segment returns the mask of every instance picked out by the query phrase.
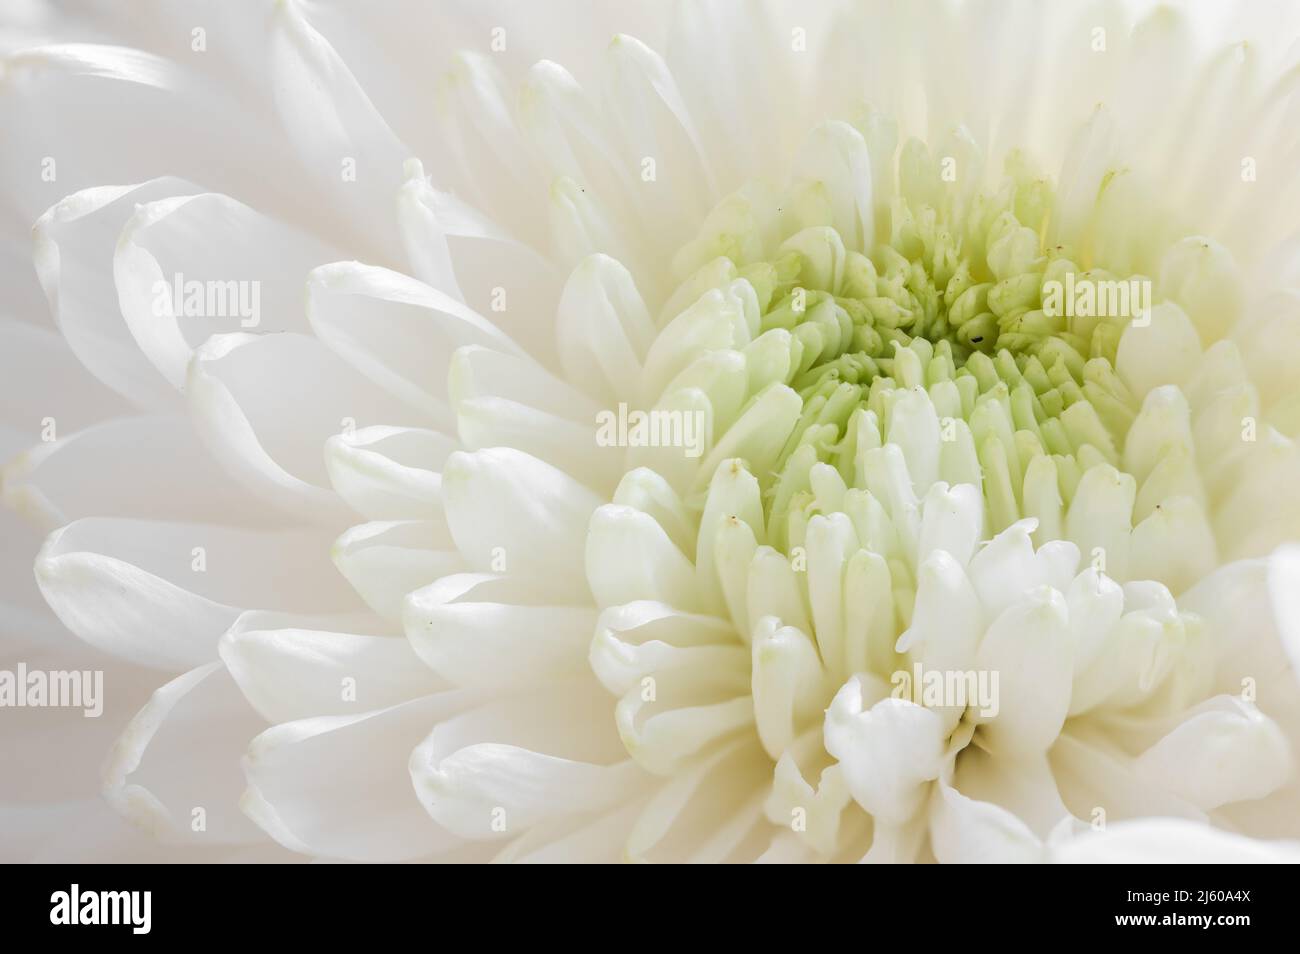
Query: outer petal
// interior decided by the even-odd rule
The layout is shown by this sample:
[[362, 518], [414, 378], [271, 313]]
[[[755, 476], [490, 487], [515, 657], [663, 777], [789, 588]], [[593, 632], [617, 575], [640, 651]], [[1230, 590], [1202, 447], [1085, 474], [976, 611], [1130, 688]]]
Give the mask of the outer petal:
[[1219, 830], [1203, 824], [1174, 819], [1162, 818], [1116, 823], [1101, 833], [1091, 833], [1051, 846], [1048, 859], [1058, 863], [1295, 863], [1300, 862], [1300, 843], [1285, 841], [1257, 841]]
[[634, 796], [644, 787], [645, 777], [625, 756], [614, 735], [607, 702], [591, 695], [591, 687], [567, 682], [533, 694], [516, 694], [442, 723], [410, 754], [410, 771], [419, 799], [435, 820], [466, 839], [498, 839], [523, 832], [537, 823], [565, 816], [607, 810]]
[[257, 736], [249, 747], [244, 766], [248, 784], [241, 804], [246, 814], [282, 845], [299, 852], [360, 861], [387, 861], [411, 859], [456, 850], [461, 841], [430, 820], [411, 791], [406, 766], [409, 753], [433, 724], [475, 704], [474, 695], [454, 691], [355, 716], [326, 716], [278, 725]]
[[127, 727], [110, 754], [104, 770], [104, 795], [120, 813], [163, 838], [203, 843], [249, 843], [259, 840], [259, 833], [237, 809], [242, 781], [235, 765], [248, 739], [265, 725], [249, 707], [220, 663], [211, 663], [186, 673], [160, 688]]
[[217, 640], [238, 615], [242, 604], [259, 604], [266, 608], [325, 612], [357, 608], [354, 596], [329, 583], [332, 573], [319, 562], [328, 546], [320, 534], [298, 531], [270, 533], [211, 526], [91, 518], [75, 522], [50, 535], [36, 561], [36, 573], [43, 595], [65, 625], [83, 639], [106, 652], [149, 666], [177, 670], [212, 660]]
[[557, 599], [584, 601], [587, 593], [582, 571], [587, 521], [600, 502], [594, 492], [553, 467], [512, 448], [495, 448], [451, 455], [444, 468], [443, 489], [450, 532], [469, 565], [475, 569], [531, 575], [553, 581]]
[[447, 684], [419, 662], [406, 640], [390, 635], [369, 635], [384, 625], [361, 614], [331, 617], [305, 617], [255, 611], [242, 614], [220, 640], [217, 651], [249, 703], [270, 722], [277, 723], [325, 715], [345, 715], [393, 706], [447, 689]]
[[405, 600], [404, 622], [408, 639], [421, 660], [435, 671], [461, 686], [534, 686], [540, 681], [585, 672], [586, 651], [596, 619], [596, 610], [589, 606], [567, 606], [530, 602], [527, 585], [511, 587], [509, 579], [497, 581], [491, 574], [456, 574], [411, 593]]

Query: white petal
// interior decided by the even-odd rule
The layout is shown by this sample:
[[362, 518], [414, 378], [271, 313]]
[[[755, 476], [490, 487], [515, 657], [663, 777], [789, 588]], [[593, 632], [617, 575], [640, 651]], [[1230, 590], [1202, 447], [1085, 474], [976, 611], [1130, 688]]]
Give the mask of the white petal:
[[1069, 626], [1074, 646], [1073, 655], [1076, 672], [1084, 672], [1096, 658], [1112, 628], [1118, 621], [1123, 611], [1124, 595], [1120, 585], [1094, 568], [1090, 567], [1077, 576], [1066, 593], [1069, 617]]
[[1193, 235], [1176, 243], [1166, 252], [1160, 266], [1159, 293], [1180, 304], [1199, 332], [1202, 345], [1208, 346], [1228, 334], [1237, 321], [1243, 304], [1244, 292], [1241, 275], [1230, 251], [1214, 240]]
[[983, 501], [978, 488], [969, 484], [960, 484], [951, 487], [939, 481], [930, 487], [923, 504], [921, 529], [917, 557], [922, 564], [929, 554], [938, 549], [948, 553], [961, 565], [966, 565], [975, 551], [976, 542], [981, 538], [983, 522]]
[[796, 175], [800, 178], [824, 184], [833, 202], [833, 225], [851, 250], [865, 251], [872, 247], [875, 234], [872, 188], [871, 162], [866, 143], [861, 133], [847, 123], [832, 119], [816, 127], [808, 137], [796, 167]]
[[1185, 496], [1164, 499], [1154, 511], [1135, 527], [1131, 538], [1128, 573], [1134, 578], [1159, 580], [1177, 594], [1182, 592], [1214, 570], [1219, 563], [1214, 534], [1204, 510], [1194, 499]]
[[1077, 545], [1085, 562], [1096, 563], [1100, 558], [1103, 571], [1116, 580], [1129, 580], [1128, 566], [1132, 508], [1136, 493], [1134, 478], [1106, 464], [1098, 464], [1086, 471], [1080, 480], [1067, 515], [1067, 532], [1069, 539]]
[[998, 674], [999, 713], [980, 729], [989, 750], [995, 754], [1033, 754], [1047, 751], [1059, 734], [1070, 705], [1070, 689], [1073, 672], [1072, 644], [1067, 629], [1067, 605], [1060, 593], [1045, 586], [1031, 591], [992, 622], [977, 655], [979, 669]]
[[405, 601], [404, 624], [408, 640], [423, 663], [459, 686], [523, 686], [585, 671], [586, 653], [595, 627], [596, 609], [587, 606], [527, 605], [481, 600], [473, 590], [478, 575], [462, 574], [445, 578], [409, 594]]
[[1042, 859], [1043, 846], [1025, 824], [1013, 814], [994, 804], [969, 798], [951, 786], [941, 783], [932, 796], [931, 819], [931, 840], [936, 858], [943, 864], [1036, 863]]
[[644, 386], [648, 395], [660, 396], [669, 383], [703, 350], [742, 348], [750, 342], [739, 298], [716, 289], [706, 293], [672, 320], [656, 337], [646, 357]]
[[1073, 820], [1063, 801], [1050, 759], [1042, 753], [1011, 758], [990, 753], [977, 745], [967, 745], [956, 759], [950, 784], [968, 798], [996, 806], [1012, 815], [1039, 840], [1047, 840], [1064, 824], [1072, 824]]
[[[283, 523], [284, 517], [231, 485], [204, 446], [197, 439], [188, 420], [180, 416], [152, 415], [114, 419], [36, 446], [1, 469], [3, 500], [48, 530], [86, 516], [108, 516], [265, 526]], [[86, 474], [95, 474], [95, 480], [87, 481]]]
[[603, 815], [563, 818], [533, 828], [513, 841], [492, 860], [496, 863], [564, 864], [610, 864], [624, 861], [623, 848], [643, 803], [634, 799]]
[[541, 822], [568, 815], [606, 810], [638, 794], [646, 782], [643, 773], [624, 757], [612, 732], [608, 709], [592, 709], [591, 687], [561, 683], [540, 692], [517, 694], [440, 723], [411, 754], [408, 767], [419, 799], [436, 822], [469, 839], [498, 839], [515, 835]]
[[[398, 222], [416, 278], [455, 299], [480, 315], [490, 315], [494, 324], [545, 364], [555, 365], [555, 305], [564, 276], [533, 247], [519, 240], [461, 199], [431, 187], [418, 160], [407, 160], [406, 179], [398, 196]], [[499, 206], [503, 184], [494, 180], [491, 190]], [[524, 205], [536, 205], [537, 216], [546, 211], [537, 199]]]
[[1136, 397], [1142, 398], [1153, 388], [1167, 384], [1181, 385], [1190, 380], [1201, 357], [1201, 344], [1195, 327], [1186, 314], [1176, 304], [1165, 302], [1152, 307], [1149, 324], [1129, 323], [1121, 337], [1116, 360], [1116, 369], [1124, 383]]
[[866, 702], [860, 677], [854, 676], [839, 690], [827, 711], [824, 733], [827, 751], [841, 762], [853, 799], [882, 823], [902, 826], [924, 807], [930, 782], [940, 775], [944, 744], [943, 720], [933, 711], [902, 699], [884, 698], [872, 705]]
[[816, 643], [821, 659], [837, 663], [845, 657], [847, 635], [843, 615], [843, 578], [847, 561], [858, 549], [858, 540], [850, 519], [843, 512], [814, 516], [808, 525], [805, 546], [807, 553], [807, 587]]
[[237, 760], [248, 740], [266, 724], [253, 712], [220, 663], [212, 663], [191, 671], [162, 686], [128, 725], [110, 753], [104, 769], [104, 795], [119, 812], [158, 837], [202, 843], [249, 843], [259, 840], [259, 832], [238, 812], [242, 783]]
[[[40, 213], [71, 192], [107, 183], [129, 183], [168, 173], [222, 192], [242, 195], [261, 208], [301, 210], [311, 208], [313, 196], [288, 158], [283, 133], [263, 109], [255, 109], [235, 96], [230, 85], [203, 75], [197, 68], [140, 49], [137, 34], [119, 46], [82, 42], [62, 43], [11, 53], [6, 60], [6, 75], [25, 77], [22, 87], [11, 87], [0, 106], [10, 148], [0, 160], [7, 182], [23, 181], [24, 170], [41, 169], [44, 157], [93, 156], [94, 162], [59, 162], [56, 177], [28, 176], [25, 187], [9, 193], [24, 223], [33, 222]], [[247, 150], [228, 131], [237, 128], [264, 147], [257, 164], [249, 163]], [[189, 64], [195, 60], [187, 39], [181, 49]], [[61, 119], [55, 127], [49, 122], [55, 110]], [[332, 163], [329, 171], [338, 177], [338, 164]]]
[[637, 763], [654, 774], [669, 776], [678, 775], [689, 766], [709, 757], [720, 748], [753, 732], [755, 713], [747, 684], [724, 670], [708, 673], [706, 685], [697, 674], [678, 679], [672, 671], [644, 680], [620, 700], [615, 711], [616, 722], [623, 745]]
[[322, 448], [328, 437], [360, 425], [382, 422], [396, 425], [420, 423], [417, 413], [405, 408], [360, 377], [313, 338], [290, 334], [259, 336], [236, 334], [216, 336], [196, 350], [185, 388], [198, 434], [235, 479], [268, 501], [294, 514], [335, 525], [347, 519], [348, 510], [329, 487]]
[[1269, 587], [1273, 610], [1280, 628], [1279, 639], [1295, 670], [1300, 672], [1300, 607], [1296, 603], [1300, 596], [1300, 590], [1293, 585], [1300, 577], [1300, 548], [1289, 546], [1276, 551], [1270, 562]]
[[182, 389], [195, 346], [212, 335], [255, 330], [260, 333], [308, 331], [301, 304], [303, 274], [322, 260], [337, 257], [337, 250], [313, 236], [268, 217], [224, 195], [210, 193], [173, 197], [138, 205], [117, 238], [113, 261], [113, 277], [122, 317], [139, 347], [171, 386]]
[[1300, 859], [1300, 846], [1296, 842], [1252, 840], [1202, 824], [1175, 819], [1155, 818], [1111, 824], [1104, 832], [1087, 834], [1054, 846], [1050, 851], [1051, 860], [1058, 863], [1146, 864], [1155, 863], [1205, 864], [1274, 863], [1297, 863]]
[[1154, 787], [1138, 775], [1133, 760], [1105, 740], [1087, 739], [1068, 730], [1060, 736], [1049, 755], [1051, 768], [1062, 799], [1072, 814], [1093, 823], [1102, 822], [1108, 825], [1130, 817], [1169, 816], [1204, 821], [1206, 816], [1194, 806], [1165, 789]]
[[550, 176], [569, 176], [615, 195], [627, 175], [600, 117], [576, 80], [561, 64], [547, 59], [534, 64], [522, 83], [519, 108], [520, 123]]
[[380, 521], [359, 525], [341, 535], [331, 549], [331, 556], [341, 572], [374, 611], [384, 619], [394, 622], [402, 620], [404, 601], [407, 594], [442, 576], [463, 569], [464, 560], [453, 548], [444, 523], [441, 519], [429, 521]]
[[[790, 559], [771, 546], [763, 546], [756, 549], [748, 568], [746, 614], [751, 626], [755, 628], [763, 617], [773, 617], [806, 633], [813, 630], [806, 594], [797, 577]], [[746, 633], [746, 639], [752, 639], [752, 630]]]
[[596, 405], [528, 360], [471, 346], [457, 350], [450, 369], [448, 390], [456, 412], [460, 438], [468, 449], [507, 446], [532, 455], [601, 489], [612, 487], [625, 470], [623, 450], [614, 442], [606, 442], [598, 425], [603, 415]]
[[756, 728], [765, 749], [774, 759], [778, 759], [811, 717], [820, 711], [824, 696], [823, 673], [816, 646], [808, 635], [790, 626], [780, 626], [775, 618], [767, 617], [757, 623], [752, 644], [753, 663], [752, 688]]
[[243, 609], [250, 606], [295, 611], [329, 612], [356, 609], [355, 596], [333, 584], [333, 572], [322, 562], [328, 548], [327, 537], [304, 531], [262, 532], [214, 526], [87, 518], [52, 533], [35, 562], [37, 579], [51, 608], [73, 632], [99, 649], [147, 666], [177, 670], [212, 660], [217, 640]]
[[573, 270], [565, 284], [558, 306], [557, 327], [560, 357], [567, 377], [610, 406], [624, 393], [628, 383], [639, 379], [643, 360], [655, 333], [654, 325], [631, 275], [621, 263], [605, 255], [597, 254], [582, 260]]
[[[616, 35], [607, 48], [604, 90], [606, 113], [619, 133], [625, 154], [634, 164], [632, 168], [643, 173], [632, 181], [637, 203], [642, 210], [645, 227], [658, 237], [658, 244], [672, 246], [715, 199], [712, 172], [693, 121], [672, 75], [661, 57], [638, 39], [624, 34]], [[647, 181], [643, 164], [647, 157], [654, 161], [655, 176]]]
[[564, 421], [591, 425], [601, 405], [544, 369], [525, 356], [477, 345], [463, 345], [454, 352], [449, 370], [448, 389], [453, 402], [486, 397], [498, 397], [545, 412]]
[[1294, 765], [1288, 742], [1278, 726], [1248, 703], [1232, 696], [1218, 696], [1197, 707], [1189, 717], [1138, 758], [1135, 769], [1146, 783], [1169, 790], [1206, 811], [1228, 803], [1263, 798], [1282, 785], [1293, 775]]
[[641, 687], [646, 677], [671, 673], [674, 681], [686, 680], [711, 681], [721, 672], [731, 674], [739, 685], [749, 676], [750, 654], [730, 624], [715, 617], [681, 612], [664, 603], [649, 601], [638, 601], [608, 608], [601, 613], [590, 645], [589, 662], [598, 679], [613, 694], [622, 695]]
[[384, 121], [346, 65], [325, 38], [309, 24], [297, 4], [279, 6], [270, 18], [270, 81], [276, 107], [310, 180], [320, 192], [348, 211], [373, 248], [391, 260], [399, 250], [391, 226], [391, 203], [399, 185], [407, 150]]
[[[702, 585], [713, 590], [716, 596], [721, 596], [722, 577], [717, 549], [723, 526], [742, 520], [755, 538], [763, 537], [765, 520], [761, 498], [761, 489], [757, 480], [741, 460], [726, 461], [714, 472], [697, 530], [687, 526], [687, 539], [684, 546], [690, 548], [689, 536], [696, 536], [695, 561]], [[682, 538], [674, 534], [675, 543]]]
[[969, 571], [970, 578], [990, 619], [1000, 614], [1028, 589], [1046, 582], [1042, 577], [1040, 565], [1036, 561], [1031, 536], [1035, 528], [1031, 520], [1021, 520], [999, 533], [980, 550], [971, 561]]
[[970, 668], [985, 625], [985, 613], [975, 590], [967, 576], [955, 559], [944, 550], [932, 552], [918, 570], [916, 598], [910, 626], [899, 638], [895, 647], [898, 652], [909, 652], [929, 670], [964, 671]]
[[455, 850], [462, 842], [430, 820], [410, 786], [407, 762], [410, 752], [428, 732], [430, 726], [473, 705], [477, 697], [461, 691], [427, 697], [386, 709], [354, 716], [325, 716], [274, 726], [251, 741], [244, 764], [248, 785], [241, 804], [246, 814], [278, 842], [295, 851], [327, 857], [364, 861], [395, 861]]
[[550, 190], [549, 220], [556, 257], [563, 266], [571, 269], [584, 259], [595, 254], [605, 254], [627, 264], [634, 271], [638, 271], [643, 254], [638, 243], [626, 233], [622, 219], [612, 212], [601, 195], [566, 176], [554, 180]]
[[781, 384], [773, 384], [756, 396], [742, 413], [739, 419], [715, 445], [698, 469], [697, 485], [712, 475], [723, 461], [733, 458], [745, 459], [752, 474], [768, 473], [775, 467], [777, 459], [799, 418], [803, 404], [799, 395], [791, 389]]
[[465, 192], [474, 202], [526, 241], [537, 243], [540, 237], [538, 227], [542, 179], [528, 163], [526, 143], [517, 126], [512, 101], [515, 95], [497, 64], [502, 60], [497, 51], [480, 53], [463, 47], [450, 56], [449, 70], [439, 79], [435, 93], [439, 112], [439, 140], [436, 151], [429, 154], [432, 160], [445, 164], [444, 154], [453, 156], [460, 168]]
[[[790, 108], [800, 89], [789, 73], [802, 54], [785, 49], [791, 44], [782, 43], [781, 23], [769, 7], [738, 4], [722, 0], [677, 3], [671, 20], [666, 56], [717, 169], [723, 192], [756, 173], [780, 167], [787, 158], [783, 136], [773, 134], [782, 123], [792, 125], [798, 110]], [[744, 83], [733, 82], [738, 75], [748, 78]], [[801, 18], [798, 24], [806, 29], [809, 25]]]
[[[343, 359], [389, 393], [415, 407], [438, 425], [450, 422], [444, 388], [454, 351], [463, 345], [479, 344], [512, 354], [519, 350], [515, 344], [491, 323], [460, 302], [439, 291], [393, 271], [354, 262], [340, 262], [315, 268], [308, 280], [308, 317], [316, 334]], [[390, 419], [367, 423], [398, 423]]]
[[443, 491], [449, 529], [467, 563], [474, 569], [535, 575], [553, 581], [557, 600], [578, 600], [588, 594], [582, 571], [588, 523], [600, 500], [593, 492], [564, 473], [524, 453], [508, 448], [497, 448], [468, 453], [452, 454], [443, 471]]
[[694, 567], [653, 518], [630, 507], [612, 504], [599, 507], [592, 519], [586, 546], [586, 572], [597, 605], [603, 607], [645, 599], [662, 601], [686, 610], [696, 611], [706, 608]]
[[751, 737], [722, 747], [672, 779], [656, 792], [640, 815], [628, 839], [626, 850], [629, 860], [670, 863], [727, 861], [735, 852], [741, 860], [752, 860], [762, 848], [753, 848], [753, 855], [745, 857], [745, 836], [757, 823], [760, 835], [766, 835], [771, 829], [762, 815], [761, 788], [771, 781], [771, 763]]
[[332, 485], [341, 498], [365, 517], [372, 520], [429, 519], [440, 513], [442, 507], [440, 470], [449, 454], [457, 448], [454, 440], [433, 430], [377, 425], [333, 436], [325, 443], [325, 465]]
[[391, 635], [370, 635], [361, 629], [365, 617], [297, 617], [253, 611], [242, 615], [219, 640], [218, 653], [249, 703], [270, 722], [277, 723], [325, 715], [347, 715], [396, 705], [449, 688], [422, 664], [405, 640]]
[[115, 244], [124, 223], [131, 217], [135, 203], [178, 193], [201, 191], [180, 179], [159, 179], [133, 186], [110, 186], [93, 188], [68, 196], [44, 213], [33, 227], [33, 255], [37, 273], [55, 322], [78, 359], [96, 377], [140, 407], [156, 407], [177, 403], [174, 395], [154, 370], [116, 311], [103, 303], [116, 301], [112, 264]]

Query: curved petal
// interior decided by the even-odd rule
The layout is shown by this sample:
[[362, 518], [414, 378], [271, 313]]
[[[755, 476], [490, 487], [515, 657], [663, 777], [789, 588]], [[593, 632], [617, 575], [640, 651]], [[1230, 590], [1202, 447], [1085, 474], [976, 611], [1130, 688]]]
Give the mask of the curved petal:
[[331, 555], [340, 572], [379, 616], [391, 622], [402, 620], [404, 601], [407, 595], [434, 580], [464, 568], [464, 560], [452, 547], [444, 521], [439, 519], [427, 521], [377, 521], [353, 527], [338, 538], [331, 549]]
[[277, 507], [310, 520], [337, 525], [347, 519], [348, 510], [329, 487], [322, 447], [329, 436], [372, 423], [419, 424], [421, 417], [369, 384], [313, 338], [292, 334], [266, 335], [231, 334], [215, 336], [195, 351], [185, 387], [198, 434], [236, 480]]
[[393, 707], [352, 716], [323, 716], [274, 726], [252, 740], [243, 764], [248, 786], [241, 803], [245, 814], [278, 842], [291, 850], [325, 857], [361, 861], [400, 861], [455, 851], [462, 841], [432, 821], [411, 789], [407, 768], [408, 754], [428, 732], [430, 726], [472, 706], [477, 697], [460, 691], [429, 696]]
[[1023, 822], [1011, 813], [993, 804], [969, 798], [947, 784], [941, 783], [932, 795], [931, 812], [931, 842], [936, 859], [942, 863], [1034, 863], [1042, 859], [1043, 846]]
[[403, 162], [410, 154], [378, 112], [330, 43], [308, 22], [299, 4], [278, 4], [271, 15], [269, 44], [270, 86], [279, 116], [312, 185], [348, 214], [354, 229], [361, 232], [381, 261], [398, 262], [401, 250], [391, 227], [391, 203], [401, 181]]
[[432, 519], [442, 512], [441, 467], [458, 445], [453, 439], [435, 431], [419, 428], [376, 425], [335, 435], [325, 443], [325, 466], [334, 489], [349, 505], [370, 520]]
[[405, 640], [392, 635], [373, 635], [359, 630], [367, 621], [350, 617], [302, 617], [257, 611], [243, 613], [219, 640], [218, 653], [249, 704], [271, 724], [319, 716], [341, 715], [386, 708], [445, 690], [449, 686], [421, 664]]
[[[132, 517], [265, 527], [284, 522], [282, 515], [248, 496], [226, 479], [183, 417], [151, 415], [110, 420], [37, 446], [0, 469], [0, 494], [5, 502], [49, 529], [88, 516]], [[94, 481], [87, 481], [86, 474], [96, 475]]]
[[161, 687], [127, 727], [111, 752], [104, 770], [104, 795], [121, 814], [159, 837], [202, 844], [249, 843], [260, 840], [260, 832], [238, 811], [242, 783], [237, 762], [248, 740], [266, 725], [250, 708], [219, 661], [194, 669]]
[[398, 223], [416, 278], [460, 301], [479, 314], [492, 314], [494, 322], [533, 356], [548, 365], [555, 365], [556, 342], [554, 332], [555, 308], [562, 277], [555, 265], [526, 243], [515, 238], [476, 209], [451, 194], [436, 190], [424, 176], [423, 166], [416, 160], [409, 160], [405, 180], [398, 198]]
[[49, 605], [69, 629], [96, 648], [140, 664], [162, 669], [182, 669], [212, 660], [218, 637], [232, 624], [243, 607], [252, 606], [293, 611], [325, 612], [356, 609], [355, 596], [331, 583], [332, 569], [325, 562], [328, 538], [310, 531], [265, 532], [218, 526], [87, 517], [50, 534], [36, 560], [36, 578]]
[[1207, 812], [1227, 803], [1264, 798], [1294, 778], [1295, 766], [1288, 743], [1280, 728], [1252, 705], [1232, 696], [1218, 696], [1197, 707], [1179, 725], [1139, 756], [1134, 764], [1138, 776], [1149, 785], [1168, 790]]
[[139, 407], [166, 407], [178, 403], [176, 397], [150, 365], [115, 304], [117, 300], [113, 269], [117, 239], [140, 203], [201, 190], [180, 179], [164, 178], [129, 186], [99, 186], [67, 196], [44, 213], [32, 228], [33, 255], [36, 271], [57, 327], [82, 364], [100, 380]]
[[408, 640], [421, 660], [438, 673], [460, 686], [522, 687], [586, 672], [586, 652], [596, 620], [596, 609], [586, 606], [534, 605], [481, 601], [475, 591], [485, 574], [461, 574], [444, 578], [406, 596], [404, 622]]
[[606, 504], [595, 511], [586, 543], [586, 574], [598, 606], [605, 607], [642, 600], [656, 600], [690, 611], [703, 611], [709, 608], [705, 597], [701, 593], [694, 567], [653, 517], [626, 505]]
[[722, 747], [666, 783], [656, 791], [638, 817], [626, 844], [626, 857], [632, 861], [658, 863], [712, 863], [755, 860], [767, 849], [771, 828], [761, 813], [772, 773], [771, 761], [752, 739], [742, 739]]
[[[6, 75], [25, 77], [25, 82], [7, 82], [0, 98], [0, 115], [10, 146], [0, 160], [5, 182], [24, 181], [23, 190], [11, 190], [7, 198], [18, 205], [28, 223], [66, 194], [106, 183], [141, 182], [155, 176], [172, 175], [274, 209], [311, 209], [310, 194], [286, 157], [282, 136], [264, 112], [238, 99], [230, 88], [184, 63], [135, 48], [89, 43], [62, 43], [17, 52], [6, 57]], [[55, 175], [31, 175], [47, 157], [56, 160]], [[255, 140], [265, 146], [252, 156], [242, 143]]]
[[183, 388], [194, 348], [212, 335], [255, 330], [260, 333], [307, 330], [301, 304], [302, 280], [312, 266], [338, 258], [338, 251], [319, 239], [258, 212], [229, 197], [213, 193], [172, 197], [137, 205], [116, 239], [113, 263], [113, 278], [121, 313], [139, 348], [173, 387]]
[[[307, 313], [313, 330], [330, 349], [388, 393], [412, 406], [436, 424], [446, 427], [452, 419], [443, 393], [453, 353], [461, 346], [477, 344], [516, 354], [519, 349], [506, 335], [457, 299], [399, 273], [355, 262], [340, 262], [317, 268], [309, 275]], [[387, 418], [372, 423], [399, 423]]]
[[539, 692], [514, 694], [439, 724], [411, 754], [410, 773], [420, 800], [434, 819], [462, 837], [479, 840], [505, 838], [557, 817], [608, 810], [636, 796], [644, 787], [646, 777], [634, 764], [624, 759], [607, 712], [594, 707], [590, 683], [560, 683]]
[[492, 448], [469, 453], [453, 453], [444, 467], [443, 486], [448, 525], [459, 549], [473, 569], [534, 575], [553, 582], [557, 600], [587, 602], [587, 585], [583, 577], [583, 556], [588, 519], [601, 501], [592, 491], [557, 469], [513, 448]]
[[1193, 822], [1168, 818], [1154, 818], [1113, 824], [1105, 832], [1091, 833], [1051, 846], [1048, 859], [1057, 863], [1094, 863], [1115, 864], [1138, 863], [1217, 863], [1228, 864], [1251, 863], [1300, 863], [1300, 844], [1292, 841], [1258, 841]]
[[841, 762], [853, 798], [884, 825], [905, 825], [924, 805], [930, 782], [940, 775], [944, 740], [944, 723], [937, 713], [905, 700], [889, 697], [869, 705], [861, 678], [854, 676], [839, 690], [827, 711], [824, 733], [827, 751]]

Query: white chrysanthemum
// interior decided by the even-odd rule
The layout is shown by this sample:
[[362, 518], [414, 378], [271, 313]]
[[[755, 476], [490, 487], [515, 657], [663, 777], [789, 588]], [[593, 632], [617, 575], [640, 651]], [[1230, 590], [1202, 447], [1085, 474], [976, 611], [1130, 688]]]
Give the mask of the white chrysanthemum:
[[[1295, 681], [1300, 479], [1300, 273], [1296, 53], [1273, 54], [1267, 22], [1224, 36], [1202, 11], [1101, 5], [685, 2], [635, 11], [556, 1], [522, 13], [492, 4], [161, 4], [136, 32], [108, 19], [18, 23], [0, 72], [10, 220], [34, 227], [36, 274], [59, 335], [22, 313], [3, 325], [7, 453], [42, 440], [3, 470], [4, 499], [49, 533], [35, 558], [38, 594], [90, 649], [75, 657], [16, 582], [5, 591], [4, 658], [59, 668], [122, 664], [110, 674], [108, 713], [139, 705], [103, 765], [103, 794], [123, 817], [207, 857], [390, 860], [935, 861], [1289, 856], [1300, 833], [1300, 689]], [[88, 850], [58, 828], [103, 825], [78, 802], [104, 733], [60, 725], [47, 709], [2, 732], [28, 769], [0, 793], [5, 852], [51, 858]], [[16, 312], [36, 308], [18, 264], [5, 268]]]

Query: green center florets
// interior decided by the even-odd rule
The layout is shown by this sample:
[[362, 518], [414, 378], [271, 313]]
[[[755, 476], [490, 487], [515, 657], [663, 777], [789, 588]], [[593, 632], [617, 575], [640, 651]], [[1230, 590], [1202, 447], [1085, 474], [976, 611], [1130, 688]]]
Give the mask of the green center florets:
[[[766, 489], [774, 544], [789, 546], [810, 494], [809, 467], [818, 461], [836, 466], [848, 487], [862, 486], [862, 475], [854, 472], [862, 435], [879, 433], [895, 400], [909, 389], [924, 388], [941, 420], [941, 439], [982, 472], [991, 533], [1004, 528], [1025, 511], [1027, 463], [1040, 454], [1052, 457], [1059, 496], [1067, 506], [1083, 472], [1099, 462], [1119, 466], [1124, 438], [1139, 408], [1113, 369], [1121, 334], [1143, 299], [1136, 290], [1150, 285], [1139, 276], [1123, 279], [1101, 270], [1081, 268], [1070, 248], [1045, 242], [1052, 195], [1048, 181], [1025, 176], [1012, 159], [1013, 173], [995, 196], [977, 194], [967, 199], [913, 185], [893, 200], [888, 231], [869, 256], [847, 248], [831, 226], [808, 226], [784, 240], [773, 259], [739, 263], [738, 274], [755, 288], [762, 317], [760, 333], [783, 328], [791, 334], [795, 373], [788, 384], [803, 398], [803, 414], [777, 461], [777, 477]], [[1123, 309], [1115, 309], [1112, 285], [1136, 289]]]

